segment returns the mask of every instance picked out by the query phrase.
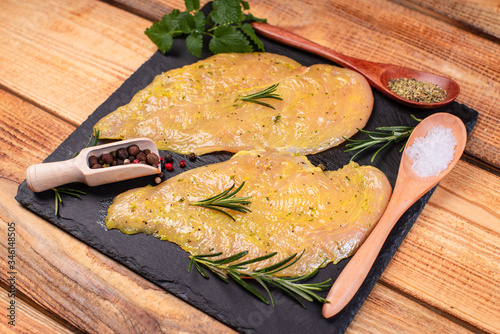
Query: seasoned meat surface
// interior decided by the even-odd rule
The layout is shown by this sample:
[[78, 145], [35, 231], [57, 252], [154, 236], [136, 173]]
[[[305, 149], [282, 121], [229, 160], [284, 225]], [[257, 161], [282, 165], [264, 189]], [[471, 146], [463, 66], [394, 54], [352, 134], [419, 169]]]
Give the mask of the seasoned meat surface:
[[[130, 190], [116, 197], [108, 212], [106, 224], [109, 229], [116, 228], [127, 234], [144, 233], [173, 242], [192, 254], [205, 254], [221, 252], [226, 256], [249, 250], [247, 258], [260, 256], [273, 252], [279, 253], [266, 264], [276, 263], [294, 253], [306, 252], [298, 263], [284, 271], [281, 275], [300, 275], [309, 273], [326, 261], [335, 263], [353, 254], [375, 225], [385, 209], [391, 193], [391, 187], [383, 172], [371, 166], [360, 166], [353, 162], [336, 171], [324, 171], [312, 165], [306, 157], [289, 154], [279, 154], [260, 151], [242, 151], [233, 156], [230, 160], [193, 169], [171, 178], [156, 186]], [[191, 205], [191, 203], [214, 196], [233, 185], [239, 186], [242, 182], [246, 182], [236, 197], [250, 196], [249, 213], [242, 213], [228, 210], [235, 220], [219, 212], [207, 208]]]
[[[273, 152], [287, 152], [304, 155], [317, 153], [337, 145], [365, 126], [373, 108], [373, 96], [369, 83], [359, 74], [347, 69], [322, 64], [305, 67], [288, 57], [267, 53], [219, 54], [193, 64], [169, 71], [157, 76], [152, 83], [135, 95], [129, 104], [121, 107], [99, 121], [94, 128], [100, 129], [100, 138], [123, 139], [146, 137], [155, 141], [159, 149], [173, 151], [185, 154], [190, 153], [203, 154], [216, 151], [237, 152], [243, 150], [263, 149]], [[283, 100], [265, 98], [257, 100], [270, 104], [272, 108], [238, 98], [256, 93], [278, 83], [275, 93]]]

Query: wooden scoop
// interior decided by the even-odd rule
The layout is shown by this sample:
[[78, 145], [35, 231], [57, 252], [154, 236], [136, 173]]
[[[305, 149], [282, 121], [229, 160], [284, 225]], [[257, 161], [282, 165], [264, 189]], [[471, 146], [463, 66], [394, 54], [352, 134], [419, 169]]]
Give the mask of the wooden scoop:
[[[435, 108], [449, 104], [456, 99], [460, 91], [459, 85], [454, 81], [445, 77], [396, 65], [372, 62], [347, 56], [280, 28], [266, 23], [258, 22], [253, 22], [252, 25], [255, 30], [262, 35], [272, 40], [318, 55], [330, 60], [342, 66], [360, 73], [367, 79], [371, 86], [375, 88], [390, 98], [400, 103], [411, 107], [424, 109]], [[389, 80], [400, 78], [416, 79], [418, 81], [429, 82], [437, 85], [442, 89], [447, 92], [447, 96], [444, 101], [436, 103], [415, 102], [410, 100], [405, 99], [393, 93], [388, 87]]]
[[435, 176], [425, 177], [419, 177], [412, 170], [412, 160], [406, 153], [406, 148], [403, 154], [395, 187], [390, 201], [383, 215], [368, 237], [350, 260], [335, 282], [326, 298], [330, 302], [323, 305], [323, 317], [328, 318], [334, 316], [346, 306], [356, 293], [364, 281], [387, 237], [396, 223], [405, 211], [449, 173], [458, 161], [464, 151], [467, 135], [465, 127], [461, 120], [457, 117], [446, 113], [437, 113], [424, 119], [414, 130], [407, 143], [406, 147], [410, 147], [418, 137], [425, 137], [429, 130], [434, 127], [440, 125], [451, 130], [457, 142], [453, 159], [446, 169]]
[[90, 168], [88, 162], [88, 158], [92, 155], [99, 157], [103, 154], [118, 150], [120, 148], [126, 148], [133, 144], [138, 145], [141, 150], [149, 149], [153, 153], [159, 154], [158, 150], [155, 144], [152, 140], [144, 138], [135, 139], [120, 141], [98, 146], [91, 147], [83, 149], [76, 157], [65, 161], [38, 164], [29, 166], [26, 172], [26, 179], [28, 187], [35, 192], [39, 192], [69, 183], [78, 182], [84, 183], [90, 186], [95, 186], [150, 175], [159, 174], [162, 170], [146, 164], [130, 164], [103, 168], [95, 169]]

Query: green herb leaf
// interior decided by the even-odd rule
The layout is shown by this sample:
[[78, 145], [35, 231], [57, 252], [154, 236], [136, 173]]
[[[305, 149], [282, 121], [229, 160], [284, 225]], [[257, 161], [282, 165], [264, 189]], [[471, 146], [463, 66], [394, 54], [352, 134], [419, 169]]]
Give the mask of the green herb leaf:
[[241, 4], [244, 10], [249, 10], [250, 8], [249, 3], [247, 1], [243, 1], [243, 0], [241, 2]]
[[203, 38], [201, 34], [190, 34], [186, 39], [186, 44], [189, 51], [195, 56], [199, 58], [201, 55], [203, 44]]
[[[93, 133], [90, 137], [88, 142], [85, 147], [86, 148], [90, 147], [91, 146], [95, 146], [97, 145], [99, 140], [100, 130], [96, 130], [95, 128]], [[79, 151], [73, 154], [72, 158], [76, 157], [81, 152]]]
[[178, 17], [180, 13], [179, 9], [175, 9], [169, 14], [164, 16], [161, 21], [153, 23], [153, 25], [145, 30], [145, 34], [155, 43], [161, 52], [164, 53], [168, 52], [171, 48], [173, 44], [173, 38], [181, 34], [179, 27]]
[[253, 49], [249, 42], [246, 38], [244, 34], [233, 26], [220, 26], [215, 29], [214, 33], [214, 37], [210, 40], [209, 45], [209, 50], [215, 54], [220, 53], [234, 52], [245, 53], [252, 52]]
[[179, 14], [177, 18], [178, 24], [179, 29], [181, 30], [183, 34], [189, 34], [193, 31], [196, 30], [196, 25], [195, 18], [190, 13], [186, 11]]
[[243, 13], [250, 8], [248, 2], [240, 0], [213, 0], [213, 10], [209, 15], [207, 20], [204, 13], [200, 11], [200, 0], [185, 0], [186, 11], [182, 12], [176, 8], [169, 14], [164, 16], [161, 21], [153, 23], [151, 27], [146, 29], [145, 33], [163, 54], [167, 52], [172, 48], [174, 38], [185, 34], [188, 50], [197, 57], [201, 57], [201, 50], [203, 46], [203, 34], [210, 37], [209, 50], [214, 53], [241, 52], [254, 52], [252, 43], [260, 50], [264, 51], [264, 45], [257, 37], [253, 29], [248, 22], [259, 21], [265, 22], [267, 20], [257, 18], [250, 13]]
[[188, 12], [197, 11], [200, 9], [200, 1], [198, 0], [186, 0], [184, 1], [186, 8], [186, 9]]
[[198, 34], [203, 34], [206, 24], [206, 18], [204, 13], [200, 11], [197, 11], [194, 15], [193, 17], [195, 22], [195, 32]]
[[248, 23], [244, 23], [241, 28], [244, 34], [250, 38], [252, 42], [256, 44], [257, 48], [262, 51], [265, 51], [265, 48], [263, 43], [257, 36], [255, 31], [252, 26]]
[[237, 22], [241, 22], [242, 16], [243, 15], [242, 8], [240, 1], [230, 0], [213, 0], [213, 12], [211, 18], [216, 25], [224, 25], [231, 24]]

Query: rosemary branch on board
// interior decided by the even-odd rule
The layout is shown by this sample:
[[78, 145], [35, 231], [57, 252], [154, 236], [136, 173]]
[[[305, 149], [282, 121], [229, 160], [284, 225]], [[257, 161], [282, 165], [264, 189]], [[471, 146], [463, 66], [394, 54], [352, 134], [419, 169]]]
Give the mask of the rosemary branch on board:
[[227, 283], [229, 277], [262, 301], [267, 304], [271, 303], [264, 295], [251, 285], [244, 281], [246, 279], [252, 279], [259, 283], [267, 293], [274, 308], [275, 303], [267, 284], [272, 285], [282, 290], [297, 301], [305, 308], [305, 304], [298, 298], [301, 297], [310, 302], [316, 301], [324, 303], [329, 301], [319, 295], [314, 291], [320, 291], [333, 285], [328, 283], [331, 279], [318, 283], [300, 283], [298, 282], [313, 277], [324, 263], [323, 263], [311, 273], [306, 275], [291, 277], [279, 277], [274, 274], [291, 266], [300, 260], [305, 250], [297, 256], [296, 253], [277, 263], [264, 268], [247, 272], [247, 265], [263, 261], [275, 256], [277, 253], [275, 252], [245, 261], [231, 264], [247, 255], [249, 251], [244, 251], [228, 257], [216, 260], [209, 259], [215, 257], [222, 255], [222, 253], [189, 256], [191, 260], [187, 271], [191, 271], [193, 265], [204, 278], [210, 278], [201, 266], [208, 269], [214, 273], [221, 279]]
[[[94, 129], [94, 131], [92, 135], [90, 136], [89, 141], [85, 147], [83, 148], [87, 148], [91, 146], [95, 146], [97, 145], [99, 140], [100, 130], [98, 129]], [[72, 158], [77, 157], [80, 152], [79, 150], [77, 153], [76, 151], [72, 157]]]
[[267, 103], [257, 100], [260, 99], [267, 98], [271, 98], [279, 100], [283, 100], [282, 99], [278, 94], [274, 93], [279, 85], [279, 83], [272, 85], [265, 89], [261, 91], [251, 94], [244, 96], [238, 97], [237, 100], [240, 100], [259, 104], [270, 108], [274, 109], [276, 108]]
[[[63, 201], [62, 200], [61, 194], [66, 194], [74, 197], [81, 198], [80, 195], [86, 195], [86, 193], [82, 191], [74, 189], [66, 188], [50, 188], [54, 193], [55, 210], [54, 211], [55, 216], [59, 216], [59, 211], [60, 205]], [[94, 131], [90, 137], [88, 142], [84, 148], [87, 148], [91, 146], [97, 146], [99, 139], [100, 130], [94, 130]], [[81, 152], [79, 151], [73, 154], [72, 158], [75, 158]]]
[[235, 220], [233, 216], [227, 212], [221, 209], [222, 208], [228, 209], [244, 213], [251, 212], [251, 210], [245, 206], [251, 203], [248, 199], [252, 196], [246, 197], [235, 197], [236, 194], [241, 190], [245, 183], [246, 182], [242, 182], [240, 186], [235, 190], [231, 192], [235, 185], [234, 184], [229, 188], [225, 190], [219, 194], [209, 198], [195, 202], [189, 203], [192, 205], [208, 208], [222, 213], [229, 217], [234, 221]]
[[[373, 131], [368, 131], [357, 128], [360, 132], [368, 135], [370, 139], [356, 140], [344, 137], [344, 139], [350, 142], [350, 143], [346, 145], [346, 150], [343, 152], [358, 151], [350, 158], [351, 162], [356, 156], [364, 151], [369, 149], [378, 144], [385, 144], [377, 150], [373, 155], [370, 162], [373, 162], [378, 153], [392, 143], [400, 142], [409, 138], [415, 127], [407, 126], [390, 126], [388, 127], [378, 127]], [[419, 123], [421, 120], [412, 115], [410, 116]], [[399, 150], [402, 152], [406, 144]]]
[[80, 198], [80, 195], [86, 195], [86, 193], [82, 191], [74, 189], [64, 188], [54, 188], [50, 189], [54, 192], [55, 200], [55, 210], [54, 212], [55, 216], [59, 216], [59, 209], [60, 205], [59, 204], [63, 202], [61, 195], [62, 194], [66, 194], [75, 197]]

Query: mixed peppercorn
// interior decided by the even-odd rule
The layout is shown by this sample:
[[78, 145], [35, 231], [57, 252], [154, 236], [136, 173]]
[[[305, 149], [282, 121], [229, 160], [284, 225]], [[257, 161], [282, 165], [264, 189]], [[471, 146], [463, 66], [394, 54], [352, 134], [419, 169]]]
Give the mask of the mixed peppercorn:
[[[147, 164], [156, 168], [160, 167], [161, 170], [173, 171], [173, 166], [174, 160], [171, 154], [167, 154], [163, 157], [158, 156], [156, 153], [150, 151], [149, 149], [141, 150], [139, 146], [134, 144], [126, 148], [121, 148], [115, 151], [103, 154], [99, 157], [94, 155], [89, 156], [88, 161], [89, 167], [92, 169], [104, 168], [108, 167], [138, 163]], [[161, 183], [164, 177], [164, 173], [162, 172], [154, 177], [154, 183], [158, 184]], [[178, 160], [179, 167], [184, 168], [186, 164], [185, 160]], [[197, 158], [194, 153], [188, 155], [189, 160], [193, 161]]]
[[155, 153], [150, 151], [149, 149], [141, 150], [138, 145], [134, 144], [126, 148], [121, 148], [115, 151], [103, 154], [99, 157], [92, 155], [88, 158], [89, 168], [94, 169], [103, 168], [116, 166], [129, 164], [132, 163], [141, 163], [150, 165], [156, 168], [159, 166], [160, 160], [159, 156]]

